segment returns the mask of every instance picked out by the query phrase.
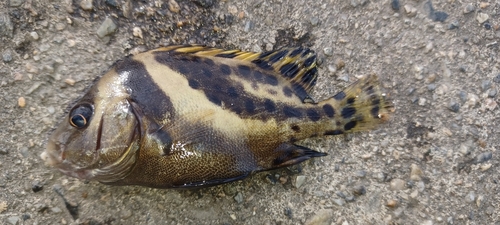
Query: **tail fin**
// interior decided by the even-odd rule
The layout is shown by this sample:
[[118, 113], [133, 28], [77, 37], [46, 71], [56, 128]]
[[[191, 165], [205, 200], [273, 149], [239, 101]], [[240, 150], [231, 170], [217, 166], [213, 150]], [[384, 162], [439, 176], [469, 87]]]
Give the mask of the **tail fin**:
[[350, 132], [363, 131], [373, 128], [389, 119], [389, 115], [395, 111], [394, 107], [392, 103], [385, 94], [381, 92], [378, 79], [376, 75], [372, 74], [364, 77], [360, 79], [342, 91], [337, 94], [332, 98], [324, 101], [324, 104], [332, 104], [336, 110], [335, 120], [337, 129], [332, 131], [331, 134], [340, 134]]

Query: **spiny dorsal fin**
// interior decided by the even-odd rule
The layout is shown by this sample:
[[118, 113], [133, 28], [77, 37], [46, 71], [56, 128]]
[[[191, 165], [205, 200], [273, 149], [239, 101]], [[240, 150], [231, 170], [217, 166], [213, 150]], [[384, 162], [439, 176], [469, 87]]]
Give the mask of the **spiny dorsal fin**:
[[316, 54], [310, 49], [300, 47], [296, 48], [289, 48], [261, 53], [249, 52], [238, 50], [226, 50], [198, 45], [181, 45], [177, 46], [170, 46], [160, 49], [164, 51], [172, 51], [178, 53], [192, 54], [199, 56], [207, 56], [225, 58], [230, 58], [250, 62], [252, 63], [261, 69], [274, 71], [274, 74], [280, 74], [282, 79], [289, 81], [294, 92], [301, 100], [306, 101], [310, 98], [308, 94], [311, 91], [315, 84], [317, 79], [317, 71]]

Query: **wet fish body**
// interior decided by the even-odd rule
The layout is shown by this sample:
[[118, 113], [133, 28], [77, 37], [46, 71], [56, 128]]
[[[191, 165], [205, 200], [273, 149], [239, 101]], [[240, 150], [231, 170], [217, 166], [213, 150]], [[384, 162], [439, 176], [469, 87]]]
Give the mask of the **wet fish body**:
[[316, 54], [307, 48], [291, 48], [265, 53], [257, 53], [234, 50], [229, 51], [201, 46], [170, 46], [135, 55], [116, 62], [108, 72], [101, 77], [75, 105], [49, 139], [47, 147], [42, 156], [46, 163], [57, 168], [65, 174], [82, 179], [117, 185], [138, 185], [162, 188], [185, 188], [215, 185], [241, 179], [255, 172], [273, 169], [296, 164], [308, 159], [327, 155], [294, 143], [299, 140], [324, 135], [337, 135], [357, 131], [368, 130], [385, 121], [393, 110], [392, 104], [380, 90], [376, 75], [367, 75], [331, 98], [318, 102], [312, 101], [308, 94], [314, 86], [317, 76]]

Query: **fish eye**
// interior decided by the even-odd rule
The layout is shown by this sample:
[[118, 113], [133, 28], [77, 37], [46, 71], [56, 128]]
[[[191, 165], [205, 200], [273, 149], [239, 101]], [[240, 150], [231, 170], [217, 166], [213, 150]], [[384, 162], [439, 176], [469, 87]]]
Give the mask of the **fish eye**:
[[76, 128], [83, 128], [87, 126], [93, 114], [93, 107], [89, 104], [82, 104], [74, 107], [71, 111], [69, 115], [69, 121], [70, 125]]

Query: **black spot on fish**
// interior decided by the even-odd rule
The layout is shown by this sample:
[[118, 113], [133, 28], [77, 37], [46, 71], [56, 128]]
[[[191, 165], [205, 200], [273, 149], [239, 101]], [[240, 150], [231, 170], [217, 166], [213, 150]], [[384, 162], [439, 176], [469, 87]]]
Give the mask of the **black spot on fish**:
[[320, 118], [320, 114], [315, 110], [317, 109], [307, 109], [306, 113], [309, 119], [315, 122], [319, 120]]
[[344, 130], [348, 131], [349, 130], [350, 130], [356, 126], [357, 122], [355, 121], [351, 121], [347, 123], [344, 125]]
[[375, 90], [374, 92], [373, 86], [369, 86], [366, 90], [367, 94], [370, 95], [374, 94]]
[[295, 49], [289, 54], [289, 57], [294, 57], [300, 54], [303, 50], [303, 49], [304, 48], [300, 47]]
[[352, 97], [347, 99], [347, 104], [353, 104], [355, 102], [355, 98]]
[[245, 99], [245, 110], [249, 113], [253, 113], [255, 112], [255, 108], [256, 108], [254, 103], [251, 99], [247, 99], [246, 101]]
[[341, 112], [341, 116], [346, 119], [351, 117], [356, 113], [356, 109], [352, 107], [346, 107], [344, 108], [343, 108]]
[[238, 92], [235, 87], [229, 87], [227, 91], [228, 96], [232, 98], [238, 98], [239, 95]]
[[334, 99], [339, 100], [339, 101], [344, 99], [346, 96], [345, 92], [342, 91], [333, 96]]
[[316, 56], [314, 55], [308, 58], [304, 61], [304, 67], [310, 67], [316, 60]]
[[266, 111], [271, 113], [275, 111], [276, 110], [276, 106], [274, 102], [272, 100], [268, 99], [267, 98], [264, 102], [264, 106]]
[[375, 99], [372, 101], [372, 105], [379, 105], [380, 103], [380, 99]]
[[255, 80], [260, 81], [262, 81], [264, 76], [260, 71], [256, 70], [254, 70], [253, 73]]
[[339, 135], [345, 133], [341, 130], [327, 130], [329, 131], [325, 131], [324, 134], [325, 135]]
[[293, 125], [292, 124], [291, 129], [296, 132], [300, 132], [300, 127], [297, 125]]
[[292, 97], [293, 92], [292, 91], [288, 86], [286, 86], [283, 88], [283, 92], [286, 97]]
[[213, 77], [213, 74], [211, 70], [207, 68], [203, 68], [202, 71], [202, 72], [205, 76], [209, 78]]
[[267, 89], [267, 92], [271, 95], [276, 96], [277, 94], [277, 92], [276, 91], [271, 89]]
[[289, 106], [285, 106], [283, 109], [283, 113], [284, 113], [286, 117], [290, 118], [295, 117], [301, 117], [302, 115], [302, 113], [300, 109]]
[[329, 104], [326, 104], [322, 106], [323, 110], [327, 116], [331, 118], [334, 117], [335, 113], [335, 111], [333, 107]]
[[292, 83], [292, 88], [296, 95], [300, 97], [302, 101], [303, 99], [304, 101], [304, 99], [309, 97], [309, 94], [308, 96], [307, 92], [301, 84], [294, 83], [293, 85]]
[[269, 58], [269, 60], [271, 63], [275, 63], [282, 59], [288, 52], [287, 50], [284, 50], [280, 51], [276, 53]]
[[174, 112], [172, 103], [169, 98], [159, 86], [155, 83], [143, 64], [130, 58], [123, 59], [115, 64], [115, 69], [119, 76], [127, 76], [124, 85], [127, 90], [131, 90], [129, 94], [132, 101], [140, 107], [143, 113], [151, 117], [156, 120], [162, 120], [166, 118], [170, 118]]
[[378, 118], [379, 114], [379, 106], [376, 106], [371, 109], [371, 114], [374, 118]]
[[188, 82], [189, 86], [194, 89], [198, 89], [200, 86], [199, 82], [193, 79], [189, 79]]
[[265, 83], [269, 84], [273, 86], [277, 86], [278, 84], [278, 80], [275, 76], [271, 75], [265, 75], [264, 79]]
[[216, 94], [209, 92], [210, 93], [205, 93], [206, 96], [209, 101], [219, 106], [223, 105], [221, 100]]
[[303, 82], [301, 83], [315, 85], [312, 83], [313, 79], [315, 83], [315, 79], [317, 76], [317, 69], [315, 68], [313, 68], [309, 70], [302, 76], [301, 81]]
[[225, 64], [221, 64], [220, 67], [220, 69], [223, 75], [230, 75], [231, 73], [231, 68], [229, 66]]
[[249, 66], [244, 65], [240, 65], [237, 67], [239, 74], [240, 74], [244, 77], [249, 77], [251, 73], [251, 70]]
[[208, 66], [215, 66], [215, 64], [213, 60], [209, 58], [205, 58], [204, 61]]
[[280, 69], [280, 73], [286, 77], [288, 78], [292, 78], [296, 76], [299, 70], [298, 66], [294, 63], [290, 63], [283, 65]]
[[237, 56], [237, 53], [235, 52], [231, 53], [222, 53], [215, 55], [216, 57], [229, 58], [233, 58]]

